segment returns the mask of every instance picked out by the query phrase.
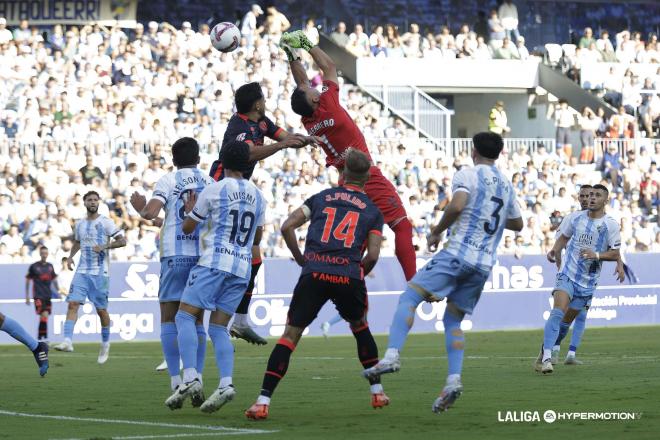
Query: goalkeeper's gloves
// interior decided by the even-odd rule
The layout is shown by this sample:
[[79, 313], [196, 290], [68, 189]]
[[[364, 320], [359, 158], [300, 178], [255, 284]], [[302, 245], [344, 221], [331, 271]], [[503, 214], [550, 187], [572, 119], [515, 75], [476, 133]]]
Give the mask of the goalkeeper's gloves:
[[281, 48], [285, 53], [287, 57], [289, 62], [292, 62], [300, 59], [300, 55], [299, 57], [296, 49], [285, 43], [281, 41], [280, 42], [280, 46]]
[[293, 48], [302, 49], [310, 51], [314, 46], [302, 30], [299, 30], [287, 33], [284, 33], [281, 38], [281, 42], [290, 46]]

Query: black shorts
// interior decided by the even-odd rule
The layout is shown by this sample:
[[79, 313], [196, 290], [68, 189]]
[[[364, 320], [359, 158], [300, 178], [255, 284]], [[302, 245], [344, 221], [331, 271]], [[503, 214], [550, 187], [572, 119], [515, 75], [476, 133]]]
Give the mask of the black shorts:
[[49, 312], [47, 313], [51, 314], [52, 308], [52, 304], [51, 299], [34, 298], [34, 302], [35, 310], [36, 314], [40, 315], [44, 312]]
[[330, 299], [334, 304], [341, 317], [347, 321], [358, 321], [365, 317], [368, 309], [368, 301], [365, 281], [342, 276], [315, 272], [301, 276], [294, 290], [293, 296], [288, 313], [287, 324], [295, 327], [304, 328], [312, 323], [325, 303]]

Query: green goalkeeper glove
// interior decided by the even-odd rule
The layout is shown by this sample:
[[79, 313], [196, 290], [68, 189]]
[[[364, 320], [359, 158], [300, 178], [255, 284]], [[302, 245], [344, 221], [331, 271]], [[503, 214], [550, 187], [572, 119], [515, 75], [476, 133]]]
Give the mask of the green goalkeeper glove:
[[299, 30], [288, 33], [284, 33], [281, 38], [281, 42], [293, 48], [300, 48], [305, 50], [309, 52], [314, 46], [310, 40], [307, 37], [302, 30]]
[[282, 41], [280, 41], [280, 46], [281, 48], [285, 53], [287, 57], [289, 62], [292, 62], [300, 59], [300, 58], [297, 53], [297, 50]]

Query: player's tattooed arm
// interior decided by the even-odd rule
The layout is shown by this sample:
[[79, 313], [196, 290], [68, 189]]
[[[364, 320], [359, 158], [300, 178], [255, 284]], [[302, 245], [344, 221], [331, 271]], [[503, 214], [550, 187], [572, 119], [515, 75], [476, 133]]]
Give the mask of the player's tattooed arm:
[[362, 260], [362, 266], [364, 273], [364, 275], [368, 275], [372, 271], [376, 264], [378, 260], [382, 241], [382, 236], [378, 234], [374, 233], [370, 233], [367, 240], [367, 253]]
[[158, 215], [162, 207], [164, 206], [162, 201], [154, 198], [150, 199], [148, 203], [147, 202], [145, 196], [138, 193], [139, 192], [134, 192], [130, 198], [130, 202], [133, 207], [139, 214], [143, 218], [147, 220], [151, 220], [155, 219]]
[[581, 254], [582, 258], [589, 259], [604, 261], [620, 261], [620, 254], [619, 249], [610, 249], [602, 253], [598, 253], [590, 249], [582, 249]]
[[308, 217], [302, 209], [300, 208], [294, 210], [281, 226], [281, 232], [287, 246], [291, 252], [294, 259], [301, 267], [304, 265], [305, 261], [304, 257], [298, 245], [295, 232], [297, 228], [298, 228], [308, 221]]

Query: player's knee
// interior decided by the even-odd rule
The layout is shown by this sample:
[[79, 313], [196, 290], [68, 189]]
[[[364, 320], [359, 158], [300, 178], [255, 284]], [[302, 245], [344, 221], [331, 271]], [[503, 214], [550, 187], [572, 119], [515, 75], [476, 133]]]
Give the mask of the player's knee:
[[358, 320], [349, 321], [349, 326], [352, 332], [355, 333], [368, 329], [369, 325], [365, 318], [362, 318]]
[[281, 337], [291, 342], [295, 347], [299, 341], [302, 335], [304, 329], [297, 327], [290, 326], [286, 326], [285, 331]]
[[451, 347], [456, 350], [464, 350], [464, 341], [462, 340], [455, 340], [451, 343]]

